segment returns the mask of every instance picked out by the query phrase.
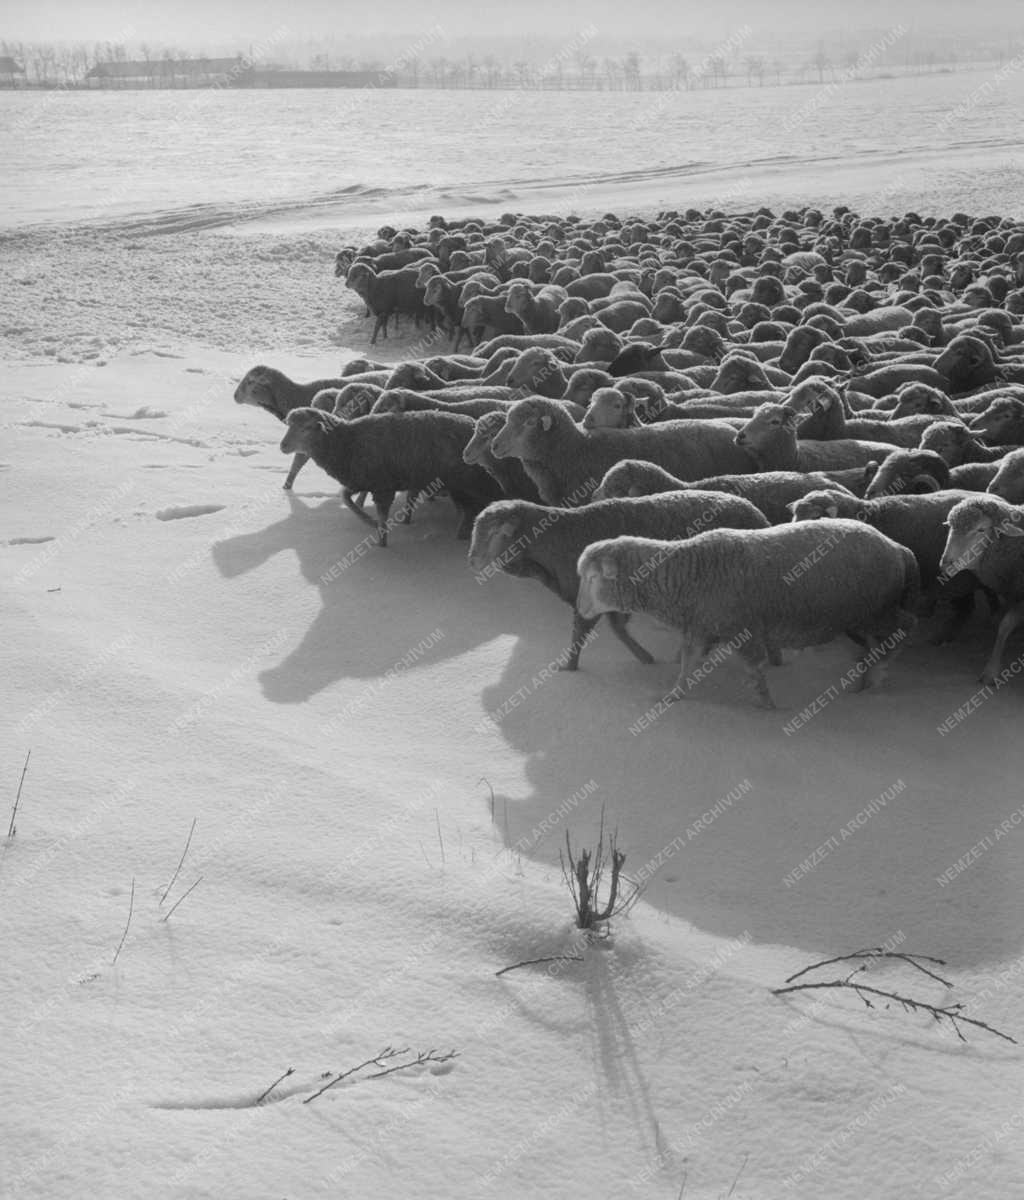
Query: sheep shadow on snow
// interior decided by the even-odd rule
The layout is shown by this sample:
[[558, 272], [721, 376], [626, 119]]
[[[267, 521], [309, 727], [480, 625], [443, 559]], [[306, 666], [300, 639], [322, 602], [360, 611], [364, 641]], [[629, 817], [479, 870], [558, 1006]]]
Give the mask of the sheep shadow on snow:
[[[739, 662], [728, 661], [643, 730], [635, 724], [673, 684], [675, 640], [638, 618], [633, 632], [661, 661], [651, 667], [636, 663], [606, 631], [583, 653], [580, 671], [535, 683], [539, 671], [560, 649], [559, 639], [530, 630], [517, 643], [501, 678], [482, 688], [481, 709], [498, 716], [491, 733], [524, 756], [530, 793], [507, 796], [509, 846], [527, 856], [555, 865], [568, 826], [577, 845], [595, 837], [602, 809], [628, 855], [627, 874], [653, 864], [645, 900], [716, 935], [801, 947], [810, 954], [850, 952], [904, 933], [903, 948], [945, 957], [957, 968], [1019, 954], [1024, 935], [1024, 896], [1017, 882], [1024, 859], [1024, 822], [996, 841], [992, 831], [1024, 804], [1020, 780], [1024, 761], [1019, 730], [1024, 684], [1014, 680], [945, 737], [935, 728], [980, 688], [976, 678], [992, 634], [989, 626], [973, 629], [965, 645], [936, 649], [916, 639], [894, 663], [884, 687], [858, 694], [845, 690], [791, 734], [782, 727], [842, 676], [855, 659], [845, 640], [798, 655], [768, 674], [779, 710], [765, 711], [751, 704]], [[978, 860], [944, 886], [938, 878], [987, 836], [992, 845]], [[824, 845], [828, 851], [800, 869]], [[520, 689], [526, 699], [507, 704]]]
[[445, 636], [433, 644], [425, 661], [434, 664], [508, 632], [507, 620], [483, 602], [466, 560], [468, 543], [455, 538], [456, 516], [446, 498], [418, 506], [411, 526], [395, 525], [386, 550], [373, 545], [374, 531], [344, 509], [339, 499], [333, 496], [311, 505], [302, 496], [287, 491], [289, 514], [258, 531], [225, 539], [212, 547], [213, 559], [222, 576], [233, 578], [252, 572], [281, 552], [294, 551], [303, 580], [319, 589], [322, 607], [298, 644], [282, 661], [258, 676], [266, 699], [280, 703], [300, 703], [344, 678], [370, 679], [380, 675], [439, 628]]

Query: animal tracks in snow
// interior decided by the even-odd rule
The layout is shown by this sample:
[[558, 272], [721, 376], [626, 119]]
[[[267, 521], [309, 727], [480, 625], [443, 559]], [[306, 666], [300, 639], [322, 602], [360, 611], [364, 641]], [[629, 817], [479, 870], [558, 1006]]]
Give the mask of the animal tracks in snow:
[[215, 504], [200, 505], [174, 506], [162, 509], [154, 513], [157, 519], [163, 521], [170, 521], [203, 516], [221, 511], [227, 506]]

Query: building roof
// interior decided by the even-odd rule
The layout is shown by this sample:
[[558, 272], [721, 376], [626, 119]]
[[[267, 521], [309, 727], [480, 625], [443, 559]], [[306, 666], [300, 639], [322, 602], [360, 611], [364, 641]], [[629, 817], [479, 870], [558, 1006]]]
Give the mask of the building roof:
[[234, 58], [162, 59], [98, 62], [87, 74], [86, 78], [144, 78], [165, 76], [170, 74], [191, 76], [235, 73], [248, 68], [240, 55]]

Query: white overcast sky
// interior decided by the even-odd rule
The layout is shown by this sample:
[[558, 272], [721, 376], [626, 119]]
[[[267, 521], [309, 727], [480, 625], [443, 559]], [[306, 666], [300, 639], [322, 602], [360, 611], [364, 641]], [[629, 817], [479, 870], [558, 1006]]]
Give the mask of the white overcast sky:
[[448, 36], [568, 36], [591, 24], [603, 35], [620, 35], [626, 43], [698, 40], [724, 36], [743, 23], [778, 34], [794, 33], [802, 42], [820, 32], [875, 30], [912, 22], [922, 33], [929, 25], [966, 31], [1003, 28], [1024, 40], [1024, 0], [820, 0], [501, 0], [184, 0], [4, 0], [0, 5], [0, 37], [17, 40], [153, 41], [197, 49], [235, 44], [242, 49], [250, 42], [287, 29], [289, 39], [412, 34], [441, 25]]

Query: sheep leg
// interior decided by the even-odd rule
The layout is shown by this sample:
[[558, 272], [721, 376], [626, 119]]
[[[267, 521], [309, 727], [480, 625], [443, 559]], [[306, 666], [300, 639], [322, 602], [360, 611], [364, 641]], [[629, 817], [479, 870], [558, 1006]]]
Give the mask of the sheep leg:
[[995, 686], [1005, 645], [1010, 635], [1024, 620], [1024, 603], [1018, 603], [1008, 609], [1000, 621], [995, 642], [987, 664], [981, 677], [981, 681], [989, 686]]
[[705, 658], [711, 647], [712, 643], [705, 639], [684, 638], [681, 643], [679, 654], [680, 669], [673, 687], [664, 698], [667, 703], [674, 703], [683, 699], [690, 690], [689, 679], [693, 666], [698, 665]]
[[638, 642], [632, 637], [627, 628], [629, 618], [629, 614], [611, 612], [607, 614], [608, 622], [614, 634], [640, 662], [649, 665], [655, 661], [652, 655]]
[[419, 496], [419, 492], [415, 490], [411, 490], [406, 493], [406, 498], [398, 518], [399, 523], [406, 524], [411, 524], [412, 521], [413, 511]]
[[561, 671], [577, 671], [581, 651], [591, 630], [595, 627], [599, 618], [591, 619], [584, 619], [574, 605], [573, 610], [573, 631], [566, 662], [558, 665], [557, 669]]
[[[351, 489], [344, 487], [342, 489], [342, 500], [353, 513], [362, 520], [369, 524], [374, 524], [373, 520], [368, 514], [363, 511], [362, 507], [353, 501], [353, 493]], [[364, 497], [366, 493], [361, 493]]]
[[293, 461], [283, 486], [285, 490], [291, 490], [295, 479], [302, 468], [309, 460], [309, 456], [302, 453], [295, 453]]
[[372, 345], [376, 344], [378, 333], [383, 332], [383, 336], [387, 339], [387, 331], [388, 313], [377, 313], [373, 332], [370, 343]]
[[974, 599], [972, 594], [955, 596], [951, 601], [952, 612], [950, 617], [929, 639], [931, 644], [937, 646], [949, 644], [958, 638], [963, 628], [969, 619], [974, 609]]
[[[374, 491], [372, 495], [377, 514], [378, 546], [387, 548], [388, 516], [395, 497], [395, 491], [386, 491], [382, 492]], [[370, 521], [369, 517], [365, 518]]]

